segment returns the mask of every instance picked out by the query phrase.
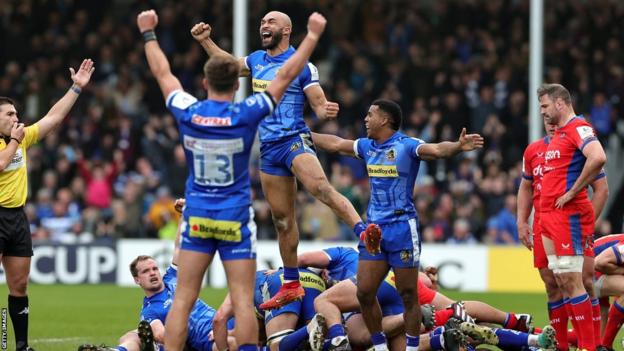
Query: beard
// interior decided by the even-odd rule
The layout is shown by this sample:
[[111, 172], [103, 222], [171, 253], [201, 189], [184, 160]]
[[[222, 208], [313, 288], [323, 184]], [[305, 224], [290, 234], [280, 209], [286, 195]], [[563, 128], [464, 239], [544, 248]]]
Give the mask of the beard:
[[262, 48], [266, 50], [271, 50], [277, 47], [283, 36], [281, 32], [273, 32], [271, 38], [269, 42], [265, 44], [264, 40], [261, 35], [262, 43]]

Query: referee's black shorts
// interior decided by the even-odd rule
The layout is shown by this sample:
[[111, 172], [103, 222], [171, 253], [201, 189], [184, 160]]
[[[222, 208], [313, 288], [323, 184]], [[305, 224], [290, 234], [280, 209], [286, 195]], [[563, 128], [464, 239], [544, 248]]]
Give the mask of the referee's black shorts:
[[31, 234], [29, 224], [23, 207], [9, 208], [0, 207], [0, 253], [5, 256], [29, 257], [33, 256], [33, 251]]

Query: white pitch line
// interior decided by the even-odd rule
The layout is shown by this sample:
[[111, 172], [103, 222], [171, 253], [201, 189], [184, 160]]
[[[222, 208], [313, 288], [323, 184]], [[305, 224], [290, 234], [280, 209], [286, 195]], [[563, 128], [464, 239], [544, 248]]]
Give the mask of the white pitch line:
[[66, 338], [48, 338], [34, 339], [30, 341], [33, 343], [58, 343], [70, 341], [75, 341], [88, 339], [84, 337], [68, 337]]

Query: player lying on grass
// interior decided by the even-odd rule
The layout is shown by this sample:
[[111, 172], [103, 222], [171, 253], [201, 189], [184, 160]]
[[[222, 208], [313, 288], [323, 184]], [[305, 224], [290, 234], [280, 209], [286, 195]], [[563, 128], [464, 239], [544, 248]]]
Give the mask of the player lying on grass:
[[[321, 350], [324, 338], [324, 318], [320, 315], [315, 315], [314, 304], [314, 299], [325, 290], [325, 282], [319, 275], [310, 270], [303, 268], [299, 268], [299, 278], [302, 286], [305, 290], [305, 294], [302, 299], [297, 300], [279, 308], [270, 310], [263, 310], [260, 306], [278, 293], [283, 279], [284, 270], [280, 268], [276, 271], [259, 270], [256, 274], [254, 300], [256, 315], [261, 323], [259, 323], [260, 327], [264, 326], [264, 331], [267, 337], [266, 344], [269, 350], [276, 351], [295, 350], [299, 345], [308, 341], [312, 350]], [[223, 303], [219, 308], [213, 324], [215, 344], [222, 350], [226, 348], [227, 322], [234, 316], [231, 303], [231, 297], [228, 293]]]

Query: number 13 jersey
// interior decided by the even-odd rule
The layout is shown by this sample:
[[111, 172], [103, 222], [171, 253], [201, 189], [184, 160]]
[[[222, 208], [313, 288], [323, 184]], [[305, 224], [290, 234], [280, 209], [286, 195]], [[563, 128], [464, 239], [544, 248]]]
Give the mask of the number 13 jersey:
[[248, 173], [250, 152], [259, 123], [266, 116], [271, 114], [275, 107], [272, 98], [266, 93], [255, 94], [238, 103], [209, 100], [198, 101], [195, 97], [181, 90], [175, 90], [167, 97], [166, 104], [178, 123], [181, 143], [184, 148], [189, 174], [186, 184], [185, 197], [187, 207], [212, 210], [248, 206], [251, 202], [249, 172]]

